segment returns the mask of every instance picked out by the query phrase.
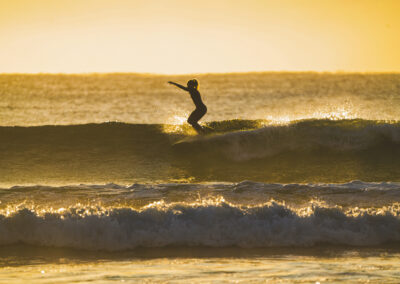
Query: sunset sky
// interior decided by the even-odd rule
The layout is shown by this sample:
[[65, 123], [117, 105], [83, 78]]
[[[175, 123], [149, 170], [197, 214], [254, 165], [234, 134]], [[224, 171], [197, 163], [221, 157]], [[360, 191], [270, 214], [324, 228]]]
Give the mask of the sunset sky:
[[0, 73], [35, 73], [40, 72], [63, 73], [102, 72], [196, 73], [207, 72], [275, 71], [358, 71], [379, 72], [400, 71], [400, 1], [391, 0], [241, 0], [92, 0], [0, 0]]

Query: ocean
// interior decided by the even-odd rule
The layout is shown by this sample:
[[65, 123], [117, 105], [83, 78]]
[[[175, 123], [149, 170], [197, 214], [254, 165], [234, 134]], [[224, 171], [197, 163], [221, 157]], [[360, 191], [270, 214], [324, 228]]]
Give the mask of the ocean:
[[[400, 74], [382, 73], [265, 73], [202, 74], [173, 76], [145, 74], [40, 74], [34, 75], [0, 74], [0, 283], [14, 283], [213, 282], [329, 283], [334, 282], [358, 283], [371, 282], [399, 283], [400, 277]], [[201, 95], [209, 111], [199, 123], [212, 130], [206, 135], [199, 135], [185, 122], [194, 107], [189, 94], [166, 83], [171, 80], [183, 84], [191, 78], [199, 79]]]

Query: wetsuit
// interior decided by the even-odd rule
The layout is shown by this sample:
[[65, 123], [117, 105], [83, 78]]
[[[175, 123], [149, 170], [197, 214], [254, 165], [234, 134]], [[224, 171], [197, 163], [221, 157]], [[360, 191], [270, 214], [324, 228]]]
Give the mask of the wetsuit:
[[196, 107], [196, 109], [192, 112], [187, 121], [190, 124], [197, 130], [201, 129], [201, 127], [198, 123], [199, 120], [206, 114], [207, 110], [207, 108], [203, 102], [200, 95], [199, 91], [196, 89], [189, 89], [189, 92], [194, 103]]
[[[198, 121], [206, 114], [207, 110], [207, 108], [201, 99], [200, 92], [196, 89], [198, 88], [192, 88], [186, 87], [174, 82], [170, 81], [167, 83], [169, 83], [189, 92], [193, 101], [194, 105], [195, 103], [196, 108], [191, 114], [188, 119], [188, 123], [192, 125], [195, 130], [200, 133], [204, 133], [204, 129], [198, 124]], [[190, 80], [188, 83], [189, 84]]]

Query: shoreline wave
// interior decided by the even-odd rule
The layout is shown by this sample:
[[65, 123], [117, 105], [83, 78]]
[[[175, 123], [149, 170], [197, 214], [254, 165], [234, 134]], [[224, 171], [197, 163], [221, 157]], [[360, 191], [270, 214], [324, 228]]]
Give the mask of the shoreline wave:
[[395, 208], [365, 212], [344, 212], [338, 208], [327, 208], [314, 206], [303, 212], [296, 211], [282, 204], [272, 203], [252, 207], [244, 206], [236, 206], [223, 202], [217, 204], [158, 204], [139, 210], [128, 208], [115, 208], [98, 211], [81, 208], [70, 208], [60, 213], [46, 213], [42, 215], [32, 210], [22, 209], [7, 216], [0, 214], [0, 246], [21, 244], [55, 247], [64, 247], [91, 250], [120, 251], [134, 249], [138, 247], [164, 247], [168, 246], [189, 247], [203, 246], [210, 247], [240, 247], [244, 248], [271, 247], [310, 247], [321, 244], [353, 246], [357, 247], [385, 245], [389, 243], [398, 244], [400, 240], [400, 228], [399, 209]]

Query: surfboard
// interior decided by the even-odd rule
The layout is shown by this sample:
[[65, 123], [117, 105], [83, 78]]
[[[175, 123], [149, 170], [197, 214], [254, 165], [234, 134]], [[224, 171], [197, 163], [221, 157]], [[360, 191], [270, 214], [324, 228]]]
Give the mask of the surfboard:
[[215, 132], [216, 131], [212, 128], [208, 126], [202, 126], [202, 128], [204, 132], [201, 134], [199, 135], [209, 135]]
[[173, 145], [186, 144], [193, 142], [202, 138], [202, 137], [211, 135], [216, 132], [214, 129], [208, 126], [202, 126], [203, 131], [202, 133], [198, 133], [198, 135], [194, 136], [184, 137], [186, 138], [181, 139], [173, 144]]

